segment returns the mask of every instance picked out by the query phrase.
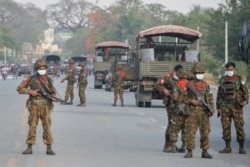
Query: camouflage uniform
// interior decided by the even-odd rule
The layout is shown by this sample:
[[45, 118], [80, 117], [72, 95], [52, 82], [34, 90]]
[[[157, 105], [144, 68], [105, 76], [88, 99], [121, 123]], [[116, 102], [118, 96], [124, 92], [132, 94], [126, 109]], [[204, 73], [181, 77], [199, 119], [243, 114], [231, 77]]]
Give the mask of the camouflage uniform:
[[81, 66], [81, 68], [78, 80], [79, 92], [80, 102], [81, 103], [76, 106], [84, 106], [82, 107], [86, 106], [86, 99], [85, 90], [87, 86], [88, 82], [87, 80], [88, 74], [88, 70], [84, 68], [86, 66], [82, 63], [78, 63], [80, 64], [77, 66]]
[[[212, 159], [212, 157], [207, 151], [209, 148], [209, 141], [210, 125], [210, 121], [209, 119], [211, 115], [209, 113], [207, 109], [203, 103], [197, 100], [197, 98], [194, 94], [190, 89], [188, 89], [189, 93], [190, 115], [187, 117], [186, 122], [186, 127], [189, 133], [188, 134], [187, 150], [188, 150], [187, 154], [183, 157], [187, 158], [191, 158], [192, 156], [192, 151], [195, 147], [195, 138], [197, 130], [199, 127], [200, 137], [200, 147], [203, 151], [201, 157], [204, 158]], [[202, 74], [202, 76], [205, 72], [205, 71], [204, 67], [200, 64], [199, 63], [195, 63], [192, 70], [195, 76], [195, 79], [190, 81], [188, 84], [193, 84], [194, 87], [196, 92], [203, 98], [213, 111], [214, 111], [213, 95], [210, 92], [210, 88], [208, 84], [204, 81], [202, 79], [203, 77], [199, 79], [198, 75]]]
[[114, 86], [114, 104], [111, 106], [116, 106], [117, 98], [118, 100], [118, 95], [119, 95], [121, 103], [122, 108], [124, 105], [123, 91], [124, 84], [123, 82], [125, 78], [124, 77], [123, 75], [122, 77], [122, 73], [126, 73], [122, 70], [122, 65], [121, 67], [119, 64], [118, 69], [112, 77], [112, 82]]
[[237, 75], [232, 75], [234, 76], [223, 76], [220, 80], [220, 84], [218, 88], [216, 104], [217, 110], [220, 110], [221, 117], [221, 121], [223, 132], [223, 138], [225, 141], [226, 146], [222, 151], [221, 149], [220, 153], [231, 153], [231, 148], [230, 144], [231, 140], [231, 120], [233, 119], [236, 131], [237, 137], [237, 142], [239, 142], [240, 146], [239, 153], [242, 154], [246, 154], [246, 151], [244, 149], [245, 134], [243, 126], [244, 126], [243, 111], [243, 107], [240, 103], [244, 101], [248, 102], [248, 100], [249, 96], [247, 87], [242, 84], [241, 81], [241, 77]]
[[61, 81], [62, 84], [65, 80], [69, 81], [67, 82], [67, 86], [65, 94], [65, 101], [66, 103], [69, 99], [70, 97], [70, 101], [69, 104], [73, 104], [74, 94], [74, 84], [76, 83], [77, 79], [75, 77], [75, 73], [74, 62], [71, 58], [68, 62], [68, 63], [73, 65], [71, 68], [70, 66], [67, 72], [67, 76], [66, 74], [65, 79], [64, 77]]
[[[26, 142], [28, 145], [28, 149], [22, 153], [25, 154], [32, 154], [32, 147], [31, 149], [32, 144], [35, 144], [36, 136], [36, 130], [38, 123], [39, 119], [41, 120], [43, 129], [43, 142], [48, 146], [47, 150], [47, 154], [53, 155], [55, 154], [51, 149], [51, 144], [53, 144], [53, 140], [52, 135], [50, 130], [51, 124], [51, 111], [53, 107], [52, 101], [49, 99], [39, 95], [35, 96], [31, 95], [30, 91], [42, 90], [54, 96], [56, 95], [56, 89], [54, 88], [52, 79], [47, 76], [48, 75], [43, 75], [41, 76], [37, 74], [34, 74], [36, 75], [26, 77], [17, 88], [17, 91], [21, 94], [30, 94], [29, 98], [26, 103], [27, 108], [29, 112], [29, 117], [28, 121], [29, 127], [29, 131], [28, 136]], [[36, 70], [37, 69], [42, 66], [46, 67], [47, 68], [46, 62], [43, 60], [38, 59], [35, 65]]]
[[176, 84], [178, 89], [174, 91], [172, 97], [174, 101], [174, 108], [172, 111], [171, 118], [168, 130], [169, 137], [170, 143], [166, 148], [166, 152], [171, 152], [175, 153], [176, 152], [176, 143], [178, 138], [178, 134], [181, 130], [181, 136], [182, 144], [181, 148], [177, 150], [178, 152], [182, 152], [182, 153], [186, 151], [187, 135], [187, 129], [185, 125], [186, 120], [189, 115], [189, 105], [188, 107], [189, 102], [188, 97], [188, 93], [186, 85], [189, 81], [187, 80], [189, 76], [187, 71], [183, 69], [181, 69], [177, 72], [177, 77], [178, 75], [179, 79]]
[[[175, 150], [178, 150], [176, 146], [173, 145], [175, 144], [171, 144], [170, 139], [169, 133], [170, 129], [170, 125], [173, 124], [172, 115], [175, 113], [176, 103], [172, 97], [173, 97], [171, 94], [172, 94], [178, 90], [177, 81], [178, 80], [173, 77], [174, 76], [174, 72], [176, 72], [183, 67], [180, 65], [176, 65], [173, 72], [166, 75], [163, 80], [159, 80], [156, 86], [156, 89], [163, 94], [164, 94], [163, 101], [164, 106], [165, 104], [168, 119], [168, 123], [167, 127], [165, 131], [165, 142], [163, 150], [165, 152], [175, 152]], [[171, 93], [170, 95], [166, 95], [164, 93], [164, 89], [168, 90]], [[183, 131], [181, 131], [182, 138], [184, 136]]]

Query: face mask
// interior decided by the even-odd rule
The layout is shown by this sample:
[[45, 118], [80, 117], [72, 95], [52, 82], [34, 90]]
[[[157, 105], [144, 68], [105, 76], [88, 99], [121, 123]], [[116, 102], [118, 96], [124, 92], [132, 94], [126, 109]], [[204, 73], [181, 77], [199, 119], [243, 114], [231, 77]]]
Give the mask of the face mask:
[[37, 71], [39, 75], [45, 75], [46, 74], [46, 70], [39, 70]]
[[179, 80], [179, 77], [175, 74], [174, 73], [173, 77], [175, 80]]
[[226, 71], [225, 74], [225, 76], [229, 76], [230, 77], [234, 75], [234, 71]]
[[204, 78], [204, 74], [196, 74], [196, 79], [198, 80], [202, 80]]

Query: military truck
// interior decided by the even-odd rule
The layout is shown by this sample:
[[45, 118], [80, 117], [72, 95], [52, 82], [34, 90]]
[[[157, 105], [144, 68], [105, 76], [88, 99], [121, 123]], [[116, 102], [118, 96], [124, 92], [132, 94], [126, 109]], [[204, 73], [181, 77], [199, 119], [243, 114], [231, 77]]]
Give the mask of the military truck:
[[157, 89], [156, 84], [168, 73], [172, 71], [175, 65], [180, 64], [189, 71], [194, 63], [200, 61], [199, 44], [199, 40], [203, 35], [199, 32], [190, 28], [176, 25], [163, 25], [144, 30], [140, 32], [136, 37], [136, 46], [135, 50], [136, 54], [135, 59], [135, 72], [136, 90], [135, 92], [136, 106], [141, 107], [151, 107], [153, 99], [163, 99], [163, 95]]
[[[127, 44], [122, 42], [116, 41], [107, 41], [96, 44], [95, 49], [94, 73], [95, 76], [94, 81], [94, 88], [97, 89], [101, 89], [103, 85], [106, 82], [106, 83], [109, 87], [108, 89], [104, 88], [107, 90], [111, 90], [111, 84], [109, 79], [110, 79], [116, 70], [118, 64], [122, 64], [124, 68], [123, 68], [127, 74], [126, 79], [126, 83], [131, 80], [134, 80], [134, 69], [133, 64], [134, 66], [134, 60], [132, 60], [130, 52], [130, 48], [132, 48]], [[105, 80], [106, 77], [106, 81]]]

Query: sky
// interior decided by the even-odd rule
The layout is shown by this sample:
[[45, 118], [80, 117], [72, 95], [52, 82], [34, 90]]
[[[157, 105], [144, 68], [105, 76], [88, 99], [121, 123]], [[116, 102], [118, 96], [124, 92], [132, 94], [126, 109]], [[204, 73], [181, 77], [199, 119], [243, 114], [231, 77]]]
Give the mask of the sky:
[[[194, 4], [197, 5], [199, 4], [202, 7], [211, 7], [215, 9], [217, 9], [218, 5], [218, 3], [222, 3], [225, 1], [223, 0], [143, 0], [144, 3], [159, 3], [165, 6], [167, 10], [176, 10], [185, 14], [188, 13]], [[18, 3], [24, 3], [24, 4], [28, 3], [32, 3], [41, 8], [41, 9], [45, 9], [46, 6], [52, 4], [58, 3], [61, 0], [12, 0]], [[85, 0], [92, 3], [96, 3], [98, 6], [103, 7], [108, 6], [116, 2], [116, 0]]]

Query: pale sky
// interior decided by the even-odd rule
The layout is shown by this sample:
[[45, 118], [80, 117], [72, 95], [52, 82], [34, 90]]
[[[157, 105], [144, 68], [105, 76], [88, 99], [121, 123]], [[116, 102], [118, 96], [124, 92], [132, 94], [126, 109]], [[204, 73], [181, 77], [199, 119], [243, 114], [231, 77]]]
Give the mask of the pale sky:
[[[143, 0], [144, 3], [159, 3], [167, 7], [166, 8], [166, 9], [171, 10], [176, 10], [185, 14], [188, 13], [194, 4], [196, 5], [198, 4], [202, 7], [211, 7], [216, 9], [218, 7], [218, 3], [222, 3], [225, 1], [223, 0]], [[58, 3], [61, 0], [12, 0], [19, 3], [32, 3], [41, 8], [44, 9], [47, 5], [52, 4]], [[85, 0], [92, 3], [96, 3], [97, 5], [101, 7], [108, 6], [111, 4], [116, 2], [116, 0]]]

